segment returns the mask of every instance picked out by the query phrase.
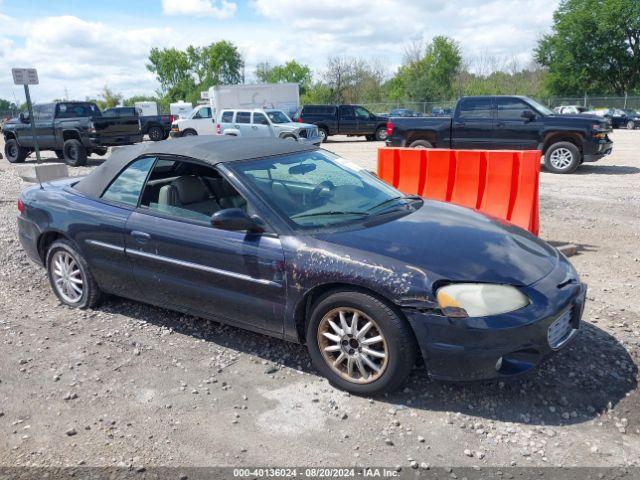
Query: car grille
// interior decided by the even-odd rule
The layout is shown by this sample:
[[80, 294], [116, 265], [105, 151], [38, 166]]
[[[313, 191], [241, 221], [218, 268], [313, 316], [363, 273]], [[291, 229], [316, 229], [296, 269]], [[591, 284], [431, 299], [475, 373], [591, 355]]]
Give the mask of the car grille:
[[572, 315], [572, 309], [568, 309], [557, 318], [550, 326], [548, 330], [548, 342], [551, 348], [560, 348], [569, 338], [572, 334], [574, 330], [573, 326], [571, 325]]
[[318, 137], [317, 128], [307, 128], [305, 129], [301, 129], [298, 135], [302, 138], [306, 138], [308, 139]]

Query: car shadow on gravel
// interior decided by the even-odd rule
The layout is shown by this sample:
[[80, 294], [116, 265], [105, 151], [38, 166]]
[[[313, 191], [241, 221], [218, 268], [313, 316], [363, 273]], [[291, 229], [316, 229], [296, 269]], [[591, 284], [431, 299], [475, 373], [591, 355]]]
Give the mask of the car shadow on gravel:
[[582, 164], [572, 175], [589, 175], [593, 174], [610, 175], [631, 175], [640, 173], [640, 168], [631, 166], [609, 165], [588, 165]]
[[[414, 408], [459, 413], [494, 420], [540, 425], [564, 425], [585, 422], [615, 406], [637, 387], [637, 367], [638, 353], [634, 351], [635, 360], [617, 339], [594, 325], [583, 322], [579, 333], [571, 344], [526, 376], [500, 381], [465, 383], [446, 383], [430, 380], [423, 365], [416, 367], [405, 385], [397, 392], [376, 398], [381, 402], [387, 402], [395, 408]], [[101, 310], [142, 320], [159, 327], [170, 328], [176, 333], [186, 335], [265, 360], [269, 364], [266, 369], [292, 368], [314, 375], [319, 375], [311, 364], [307, 351], [304, 346], [218, 323], [133, 302], [117, 300], [105, 302]], [[257, 373], [265, 373], [264, 366], [256, 365]]]

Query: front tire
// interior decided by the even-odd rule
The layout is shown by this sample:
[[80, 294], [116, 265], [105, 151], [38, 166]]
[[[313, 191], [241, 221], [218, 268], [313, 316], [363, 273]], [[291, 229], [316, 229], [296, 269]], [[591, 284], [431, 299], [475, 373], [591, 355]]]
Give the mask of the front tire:
[[87, 151], [80, 141], [75, 139], [70, 139], [64, 142], [63, 150], [65, 162], [70, 166], [82, 166], [86, 164], [87, 158]]
[[627, 124], [627, 129], [631, 130], [635, 129], [635, 122], [633, 121], [628, 121]]
[[58, 159], [63, 160], [64, 160], [64, 154], [63, 150], [54, 150], [55, 155]]
[[25, 147], [21, 147], [15, 139], [9, 139], [5, 144], [4, 150], [6, 159], [11, 163], [23, 163], [31, 151]]
[[318, 133], [321, 139], [321, 143], [325, 143], [327, 140], [329, 135], [327, 129], [323, 127], [322, 127], [318, 129]]
[[379, 299], [367, 293], [355, 290], [342, 289], [332, 291], [320, 297], [313, 307], [306, 335], [307, 346], [314, 365], [329, 381], [332, 385], [355, 394], [366, 395], [377, 395], [395, 390], [407, 379], [416, 360], [416, 346], [412, 331], [405, 320], [391, 307]]
[[569, 142], [558, 142], [558, 143], [551, 145], [545, 154], [545, 165], [548, 170], [553, 173], [564, 174], [569, 174], [574, 172], [579, 166], [581, 162], [581, 154], [578, 148], [573, 144]]
[[197, 132], [195, 130], [191, 129], [188, 129], [184, 131], [182, 135], [183, 137], [188, 136], [197, 136]]
[[47, 272], [51, 288], [62, 303], [71, 307], [83, 309], [95, 306], [101, 298], [102, 294], [93, 277], [85, 260], [72, 243], [66, 240], [56, 240], [47, 251], [46, 264]]

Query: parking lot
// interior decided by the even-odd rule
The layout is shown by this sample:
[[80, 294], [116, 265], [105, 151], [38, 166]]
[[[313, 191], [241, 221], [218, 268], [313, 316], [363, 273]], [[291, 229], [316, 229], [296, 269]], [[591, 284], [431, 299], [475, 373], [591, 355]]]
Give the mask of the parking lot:
[[[640, 279], [640, 155], [640, 131], [616, 130], [612, 135], [615, 153], [596, 163], [583, 165], [574, 175], [541, 174], [540, 186], [540, 236], [555, 245], [574, 243], [579, 251], [570, 259], [589, 287], [583, 327], [575, 342], [528, 377], [516, 381], [455, 385], [430, 381], [423, 366], [416, 368], [405, 388], [390, 396], [373, 399], [356, 397], [334, 389], [312, 369], [305, 347], [113, 297], [94, 310], [78, 311], [61, 306], [50, 289], [44, 271], [29, 263], [18, 242], [15, 217], [17, 195], [24, 186], [12, 164], [0, 160], [0, 409], [0, 463], [4, 465], [73, 466], [234, 465], [321, 465], [480, 466], [537, 465], [623, 466], [640, 464], [640, 398], [637, 385], [640, 344], [640, 300], [636, 292]], [[374, 171], [377, 143], [334, 136], [324, 147]], [[94, 156], [87, 167], [72, 169], [72, 174], [84, 174], [104, 160]]]

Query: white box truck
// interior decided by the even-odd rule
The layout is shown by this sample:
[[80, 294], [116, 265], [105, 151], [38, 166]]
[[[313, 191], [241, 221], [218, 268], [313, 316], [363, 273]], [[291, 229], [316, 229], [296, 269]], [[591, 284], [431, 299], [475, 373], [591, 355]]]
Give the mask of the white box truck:
[[193, 105], [189, 102], [185, 102], [181, 100], [182, 101], [175, 102], [170, 104], [170, 114], [177, 118], [188, 118], [193, 109]]
[[225, 109], [242, 109], [269, 108], [281, 110], [290, 115], [296, 112], [299, 106], [299, 85], [295, 83], [279, 83], [277, 84], [222, 85], [211, 87], [208, 92], [209, 101], [207, 105], [196, 106], [187, 117], [174, 121], [171, 130], [171, 137], [178, 137], [192, 135], [211, 135], [216, 134], [216, 112]]

